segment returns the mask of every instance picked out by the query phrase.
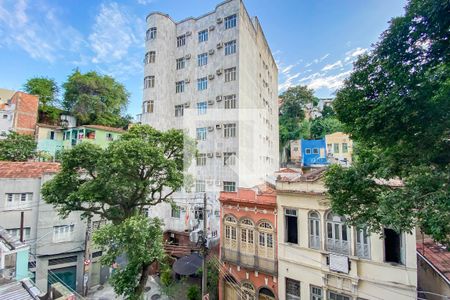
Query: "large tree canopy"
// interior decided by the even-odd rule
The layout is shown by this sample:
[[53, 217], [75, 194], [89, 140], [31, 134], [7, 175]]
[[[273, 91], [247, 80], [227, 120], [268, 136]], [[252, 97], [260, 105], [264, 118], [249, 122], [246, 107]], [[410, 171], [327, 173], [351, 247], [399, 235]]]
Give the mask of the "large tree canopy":
[[57, 97], [59, 92], [59, 88], [57, 84], [54, 79], [43, 77], [35, 77], [27, 80], [27, 81], [24, 85], [24, 89], [27, 93], [39, 96], [39, 107], [45, 107], [54, 105], [57, 100]]
[[34, 157], [36, 150], [37, 144], [33, 136], [29, 135], [19, 134], [15, 132], [10, 132], [6, 139], [0, 140], [0, 160], [5, 161], [26, 161]]
[[61, 171], [50, 181], [43, 186], [43, 194], [45, 201], [55, 206], [61, 214], [66, 215], [72, 211], [82, 211], [85, 217], [96, 213], [115, 223], [119, 223], [129, 217], [141, 212], [145, 206], [158, 204], [163, 201], [168, 201], [173, 193], [182, 186], [184, 177], [183, 173], [185, 162], [184, 155], [189, 156], [187, 149], [192, 146], [187, 143], [182, 132], [177, 130], [172, 130], [161, 132], [146, 125], [135, 125], [118, 140], [111, 143], [108, 148], [104, 149], [88, 142], [81, 143], [61, 154]]
[[280, 96], [282, 102], [280, 108], [280, 124], [279, 128], [280, 134], [280, 147], [285, 147], [290, 140], [301, 138], [302, 131], [301, 121], [305, 118], [304, 109], [307, 104], [316, 104], [317, 100], [313, 94], [313, 90], [308, 88], [307, 86], [296, 86], [288, 88], [285, 92], [283, 92]]
[[55, 123], [62, 111], [56, 107], [58, 103], [58, 98], [59, 88], [55, 80], [50, 78], [42, 77], [35, 77], [27, 80], [27, 81], [24, 85], [24, 89], [27, 93], [39, 96], [39, 122], [46, 122]]
[[[338, 213], [347, 215], [352, 223], [368, 225], [372, 230], [379, 231], [386, 225], [397, 230], [412, 231], [416, 225], [437, 240], [449, 245], [450, 240], [450, 76], [449, 1], [433, 0], [411, 0], [407, 6], [405, 16], [393, 19], [389, 28], [384, 32], [372, 51], [359, 58], [354, 66], [354, 71], [337, 94], [334, 104], [338, 119], [342, 122], [358, 146], [358, 156], [353, 166], [347, 169], [336, 166], [329, 171], [326, 180], [333, 209]], [[392, 187], [388, 179], [402, 180], [404, 187]]]
[[[120, 253], [126, 254], [130, 262], [123, 271], [112, 282], [117, 293], [124, 294], [130, 299], [136, 299], [142, 292], [146, 282], [149, 266], [158, 256], [158, 250], [151, 246], [159, 239], [153, 222], [146, 226], [152, 230], [151, 236], [140, 230], [133, 232], [136, 236], [124, 238], [134, 225], [143, 222], [138, 219], [129, 219], [142, 214], [144, 208], [166, 201], [171, 201], [171, 195], [183, 185], [184, 172], [195, 153], [195, 144], [179, 130], [172, 130], [161, 132], [146, 125], [135, 125], [118, 140], [112, 142], [105, 150], [88, 142], [84, 142], [61, 154], [61, 171], [51, 180], [44, 184], [42, 194], [45, 201], [53, 206], [64, 216], [74, 211], [81, 212], [83, 217], [98, 215], [111, 222], [113, 226], [100, 233], [96, 239], [101, 247], [110, 247], [113, 242], [119, 249], [110, 249], [104, 261], [109, 262]], [[147, 246], [148, 255], [139, 255], [145, 251]], [[131, 247], [141, 247], [132, 250]]]
[[78, 70], [75, 70], [63, 85], [65, 90], [64, 97], [62, 104], [64, 108], [75, 116], [83, 124], [94, 124], [110, 126], [122, 126], [128, 122], [123, 115], [128, 103], [129, 94], [123, 84], [119, 83], [112, 77], [105, 75], [100, 75], [94, 71], [83, 74]]

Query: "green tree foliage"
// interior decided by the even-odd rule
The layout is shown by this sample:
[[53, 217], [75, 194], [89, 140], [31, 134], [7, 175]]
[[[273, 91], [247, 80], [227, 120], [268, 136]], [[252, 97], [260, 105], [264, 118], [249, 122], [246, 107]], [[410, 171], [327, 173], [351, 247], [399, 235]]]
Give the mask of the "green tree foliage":
[[199, 300], [201, 299], [201, 295], [200, 288], [196, 285], [192, 285], [188, 288], [186, 296], [188, 300]]
[[126, 123], [129, 117], [124, 117], [123, 115], [128, 103], [129, 94], [125, 87], [110, 76], [105, 75], [101, 75], [93, 71], [83, 74], [79, 70], [75, 70], [63, 85], [65, 91], [62, 103], [63, 107], [72, 114], [83, 124], [94, 124], [119, 127]]
[[[405, 15], [392, 20], [390, 27], [383, 33], [380, 40], [371, 52], [359, 58], [355, 64], [353, 72], [337, 95], [334, 106], [338, 118], [358, 144], [358, 157], [352, 168], [346, 169], [335, 166], [328, 173], [326, 180], [333, 209], [338, 213], [347, 215], [352, 223], [366, 224], [373, 230], [380, 232], [383, 226], [410, 232], [417, 226], [438, 241], [450, 246], [450, 76], [450, 52], [448, 32], [450, 25], [450, 2], [435, 0], [411, 0], [407, 6]], [[391, 179], [402, 179], [404, 187], [377, 183], [374, 178]]]
[[304, 125], [302, 128], [301, 123], [305, 118], [304, 109], [307, 104], [311, 104], [312, 105], [317, 104], [317, 100], [313, 94], [313, 90], [308, 88], [307, 86], [296, 86], [289, 88], [279, 96], [281, 97], [282, 103], [280, 107], [279, 126], [280, 149], [285, 149], [290, 140], [301, 138], [305, 130]]
[[29, 135], [20, 134], [15, 132], [10, 132], [6, 139], [0, 140], [0, 161], [26, 161], [34, 157], [36, 150], [37, 144], [33, 136]]
[[324, 137], [325, 135], [336, 132], [341, 131], [344, 129], [342, 124], [336, 117], [330, 116], [329, 113], [327, 117], [320, 117], [313, 120], [312, 119], [311, 126], [311, 138], [315, 139], [319, 139]]
[[[169, 203], [171, 195], [183, 184], [183, 172], [195, 154], [195, 144], [179, 130], [171, 130], [163, 132], [154, 129], [147, 125], [135, 125], [118, 140], [114, 141], [105, 149], [87, 142], [79, 144], [70, 150], [61, 153], [61, 171], [51, 180], [44, 184], [42, 194], [45, 201], [55, 207], [62, 216], [67, 216], [70, 212], [77, 211], [81, 212], [83, 217], [88, 217], [96, 214], [118, 226], [124, 225], [125, 229], [119, 226], [117, 230], [126, 230], [126, 223], [129, 218], [142, 214], [144, 207], [158, 204], [165, 201]], [[142, 274], [141, 278], [124, 275], [121, 279], [112, 282], [116, 292], [123, 293], [132, 300], [142, 292], [143, 277], [148, 275], [143, 271], [149, 268], [149, 262], [143, 255], [140, 270]], [[128, 247], [141, 247], [130, 238]], [[135, 274], [136, 270], [131, 270], [125, 274]], [[122, 249], [127, 256], [126, 248], [122, 247], [118, 250]], [[130, 294], [132, 290], [131, 285], [135, 286], [134, 292]], [[119, 239], [118, 244], [125, 243]]]
[[[165, 254], [163, 246], [163, 238], [162, 225], [159, 219], [149, 219], [143, 216], [133, 216], [118, 225], [110, 224], [103, 227], [96, 231], [93, 238], [94, 242], [103, 252], [101, 259], [102, 264], [107, 265], [112, 265], [120, 255], [125, 255], [127, 260], [127, 264], [118, 268], [111, 278], [110, 281], [116, 292], [121, 295], [125, 295], [128, 300], [138, 300], [142, 294], [146, 284], [151, 264], [156, 261], [160, 261], [164, 258]], [[138, 280], [139, 284], [135, 284]]]
[[54, 79], [43, 77], [35, 77], [27, 80], [27, 81], [24, 85], [24, 89], [27, 93], [39, 96], [39, 122], [48, 122], [53, 123], [57, 121], [59, 116], [62, 112], [57, 106], [58, 102], [59, 87]]
[[27, 93], [39, 96], [39, 106], [43, 108], [43, 109], [49, 106], [53, 106], [56, 104], [59, 91], [59, 87], [54, 79], [43, 77], [35, 77], [27, 80], [27, 81], [24, 85], [24, 89]]

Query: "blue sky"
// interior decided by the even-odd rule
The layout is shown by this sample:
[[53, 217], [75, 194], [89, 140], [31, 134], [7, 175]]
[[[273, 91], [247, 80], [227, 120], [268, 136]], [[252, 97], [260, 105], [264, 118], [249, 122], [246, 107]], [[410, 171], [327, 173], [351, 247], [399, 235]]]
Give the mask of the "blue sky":
[[[111, 75], [124, 84], [131, 94], [128, 112], [133, 116], [141, 111], [145, 23], [145, 18], [150, 11], [168, 12], [176, 21], [191, 16], [198, 16], [214, 9], [219, 0], [134, 0], [110, 1], [66, 0], [62, 1], [40, 0], [0, 0], [0, 88], [20, 89], [28, 78], [35, 76], [47, 76], [62, 84], [73, 69], [78, 68], [83, 72], [92, 70]], [[387, 26], [391, 18], [403, 14], [406, 0], [245, 0], [249, 14], [258, 16], [279, 68], [280, 92], [291, 85], [304, 84], [314, 89], [318, 97], [331, 97], [351, 70], [353, 61], [357, 55], [367, 51]]]

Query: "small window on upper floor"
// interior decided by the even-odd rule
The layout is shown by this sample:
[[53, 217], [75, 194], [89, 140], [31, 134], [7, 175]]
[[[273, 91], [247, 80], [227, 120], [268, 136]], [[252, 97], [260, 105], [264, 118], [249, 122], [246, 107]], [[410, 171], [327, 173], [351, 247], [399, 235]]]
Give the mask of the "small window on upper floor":
[[395, 231], [391, 229], [385, 228], [384, 231], [384, 239], [385, 261], [388, 262], [400, 264], [405, 264], [404, 246], [404, 242], [402, 234]]
[[289, 243], [297, 244], [298, 242], [298, 223], [297, 210], [295, 209], [286, 208], [284, 209], [285, 221], [285, 241]]
[[313, 154], [319, 154], [319, 149], [317, 148], [313, 148]]
[[204, 102], [198, 102], [197, 105], [197, 114], [200, 115], [206, 114], [207, 110], [207, 108], [208, 106], [206, 101], [202, 101]]
[[154, 51], [150, 51], [146, 53], [144, 61], [145, 64], [154, 63], [155, 63], [156, 56], [156, 52]]
[[176, 59], [176, 68], [177, 70], [184, 69], [185, 67], [185, 57], [180, 58]]
[[232, 67], [232, 68], [225, 69], [224, 74], [225, 72], [225, 82], [235, 81], [237, 76], [236, 73], [236, 67]]
[[55, 132], [54, 131], [50, 131], [50, 140], [54, 140], [55, 138]]
[[199, 43], [208, 41], [208, 30], [206, 29], [207, 30], [203, 30], [198, 33], [198, 39]]
[[225, 29], [229, 29], [235, 27], [236, 27], [237, 21], [237, 15], [235, 14], [227, 17], [225, 17]]
[[183, 81], [180, 81], [176, 82], [176, 93], [180, 93], [184, 92], [185, 88], [185, 82]]
[[226, 55], [230, 55], [236, 53], [236, 40], [231, 40], [233, 41], [226, 42], [224, 45], [225, 56]]
[[207, 65], [208, 61], [208, 53], [203, 53], [198, 55], [198, 65], [199, 67]]
[[180, 47], [185, 45], [186, 41], [186, 37], [183, 33], [183, 35], [177, 37], [177, 47]]
[[346, 143], [342, 143], [342, 153], [348, 153], [348, 144]]
[[153, 28], [148, 29], [146, 35], [146, 39], [148, 40], [152, 39], [156, 39], [157, 32], [157, 28], [155, 27], [151, 27]]
[[306, 148], [305, 150], [305, 154], [311, 154], [311, 148]]
[[144, 79], [144, 86], [145, 90], [147, 88], [154, 88], [155, 84], [155, 76], [146, 76]]

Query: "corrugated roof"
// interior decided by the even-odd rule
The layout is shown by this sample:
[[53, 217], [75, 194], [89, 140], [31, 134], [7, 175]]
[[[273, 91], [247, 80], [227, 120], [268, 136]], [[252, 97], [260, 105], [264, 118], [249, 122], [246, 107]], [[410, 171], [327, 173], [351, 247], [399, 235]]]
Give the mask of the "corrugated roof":
[[0, 162], [0, 178], [40, 178], [46, 173], [57, 173], [60, 169], [60, 164], [52, 162]]
[[36, 298], [33, 298], [30, 294], [24, 287], [21, 282], [17, 281], [14, 281], [14, 282], [0, 286], [0, 299], [17, 300], [33, 300]]

